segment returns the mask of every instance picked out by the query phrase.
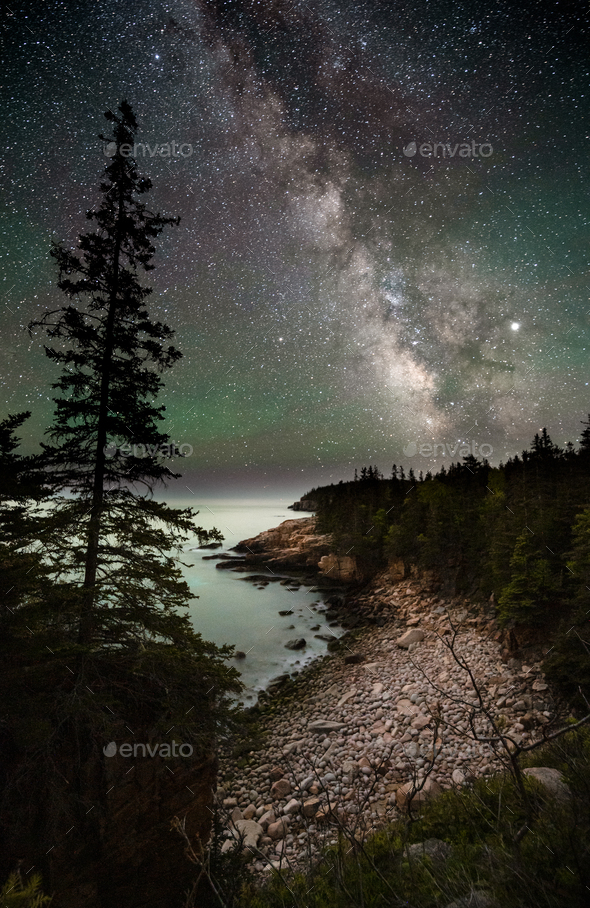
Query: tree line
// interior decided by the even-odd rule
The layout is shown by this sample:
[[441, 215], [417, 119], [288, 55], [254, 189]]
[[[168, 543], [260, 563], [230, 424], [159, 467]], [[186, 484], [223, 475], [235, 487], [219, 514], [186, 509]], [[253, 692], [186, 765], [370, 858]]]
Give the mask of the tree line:
[[338, 554], [354, 554], [368, 574], [399, 558], [408, 567], [433, 572], [447, 592], [495, 603], [498, 620], [505, 628], [532, 626], [558, 638], [547, 665], [573, 694], [580, 683], [590, 693], [590, 639], [587, 631], [590, 614], [590, 414], [582, 432], [578, 449], [570, 442], [561, 448], [552, 441], [546, 428], [535, 436], [529, 448], [496, 467], [471, 455], [436, 472], [416, 475], [394, 465], [390, 477], [385, 479], [376, 467], [363, 468], [351, 481], [314, 489], [305, 496], [317, 502], [317, 532], [332, 534]]

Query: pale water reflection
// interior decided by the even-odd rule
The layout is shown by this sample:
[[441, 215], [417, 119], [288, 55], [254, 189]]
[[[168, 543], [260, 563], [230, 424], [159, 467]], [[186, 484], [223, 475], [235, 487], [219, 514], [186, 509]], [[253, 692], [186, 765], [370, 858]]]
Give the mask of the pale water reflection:
[[[296, 670], [327, 650], [327, 643], [316, 638], [315, 634], [343, 634], [339, 627], [327, 627], [322, 615], [324, 594], [306, 584], [294, 593], [274, 581], [262, 590], [243, 579], [245, 574], [216, 568], [217, 560], [203, 560], [203, 556], [228, 551], [240, 541], [276, 526], [283, 521], [308, 516], [288, 510], [285, 504], [252, 499], [235, 501], [208, 499], [174, 502], [175, 506], [192, 506], [199, 510], [198, 523], [206, 529], [217, 527], [225, 536], [223, 547], [214, 551], [196, 549], [197, 540], [188, 543], [183, 559], [189, 566], [183, 570], [192, 592], [200, 597], [192, 602], [190, 611], [195, 628], [205, 638], [218, 644], [229, 643], [248, 654], [245, 660], [231, 660], [239, 670], [247, 688], [243, 700], [251, 703], [272, 678], [288, 671]], [[308, 642], [304, 650], [292, 651], [285, 649], [285, 642], [302, 636]], [[292, 615], [280, 616], [279, 611], [291, 611]], [[261, 574], [256, 567], [251, 574]]]

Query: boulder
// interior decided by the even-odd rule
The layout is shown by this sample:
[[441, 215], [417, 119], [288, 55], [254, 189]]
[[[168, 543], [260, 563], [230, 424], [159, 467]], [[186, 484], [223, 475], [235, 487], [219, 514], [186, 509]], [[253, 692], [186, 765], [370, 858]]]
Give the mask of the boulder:
[[396, 642], [400, 648], [408, 649], [410, 645], [423, 641], [425, 636], [423, 631], [419, 628], [411, 628], [402, 635]]
[[342, 772], [346, 777], [349, 782], [354, 780], [358, 776], [359, 772], [359, 765], [357, 761], [351, 760], [345, 760], [342, 765]]
[[243, 812], [243, 818], [247, 820], [255, 819], [257, 807], [252, 803], [246, 807]]
[[285, 644], [285, 648], [292, 650], [299, 650], [305, 648], [306, 644], [305, 638], [296, 638], [289, 641]]
[[431, 838], [422, 842], [408, 846], [408, 855], [410, 858], [419, 859], [423, 857], [429, 857], [434, 863], [442, 863], [449, 857], [452, 852], [452, 846], [442, 840], [435, 838]]
[[537, 692], [540, 692], [548, 690], [548, 684], [540, 680], [536, 680], [532, 685], [532, 689]]
[[298, 813], [301, 807], [301, 802], [294, 798], [293, 798], [288, 801], [285, 807], [283, 813], [286, 815], [293, 815]]
[[430, 724], [431, 720], [427, 717], [423, 715], [418, 715], [415, 719], [411, 721], [411, 727], [418, 730], [422, 730]]
[[245, 847], [256, 848], [259, 840], [264, 831], [261, 825], [257, 822], [253, 820], [239, 819], [234, 823], [235, 830], [234, 834], [236, 838], [243, 836], [243, 843]]
[[406, 698], [401, 698], [397, 700], [396, 707], [401, 714], [405, 716], [415, 716], [419, 714], [420, 710], [410, 699]]
[[265, 831], [268, 827], [268, 826], [276, 822], [276, 816], [274, 810], [270, 809], [263, 813], [258, 821]]
[[398, 788], [396, 794], [396, 799], [398, 806], [402, 809], [407, 809], [410, 800], [413, 807], [418, 806], [435, 797], [442, 793], [442, 788], [438, 783], [428, 778], [420, 790], [411, 795], [415, 788], [414, 781], [406, 782]]
[[314, 734], [328, 734], [333, 731], [338, 731], [347, 726], [343, 723], [331, 720], [318, 719], [312, 721], [308, 724], [307, 729]]
[[267, 834], [274, 842], [282, 839], [286, 836], [288, 829], [288, 820], [283, 816], [282, 818], [268, 826]]
[[282, 778], [273, 783], [271, 790], [271, 795], [273, 798], [278, 800], [286, 797], [291, 794], [291, 783], [286, 779]]
[[562, 773], [557, 769], [545, 767], [535, 767], [523, 769], [523, 774], [537, 780], [549, 794], [559, 802], [563, 803], [567, 803], [571, 795], [570, 789], [564, 781]]
[[319, 809], [321, 803], [319, 797], [313, 797], [306, 800], [303, 804], [302, 811], [303, 817], [309, 818], [314, 817]]
[[359, 664], [365, 661], [365, 656], [361, 654], [357, 653], [350, 653], [344, 657], [344, 664]]
[[285, 776], [284, 770], [277, 766], [276, 766], [271, 769], [269, 776], [270, 780], [272, 784]]

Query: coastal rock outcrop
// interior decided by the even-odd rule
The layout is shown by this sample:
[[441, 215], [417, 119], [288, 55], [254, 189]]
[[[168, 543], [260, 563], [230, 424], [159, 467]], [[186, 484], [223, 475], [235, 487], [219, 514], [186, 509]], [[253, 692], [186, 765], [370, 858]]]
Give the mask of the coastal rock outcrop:
[[331, 536], [315, 534], [315, 517], [284, 520], [279, 526], [263, 532], [252, 538], [241, 541], [234, 549], [242, 555], [245, 565], [266, 564], [273, 569], [311, 569], [317, 572], [319, 560], [330, 552]]
[[303, 498], [295, 502], [291, 505], [288, 508], [294, 511], [316, 511], [318, 506], [316, 500]]
[[339, 556], [331, 553], [321, 557], [318, 565], [320, 570], [324, 575], [329, 576], [333, 579], [347, 583], [361, 579], [361, 575], [358, 569], [356, 557], [348, 556]]

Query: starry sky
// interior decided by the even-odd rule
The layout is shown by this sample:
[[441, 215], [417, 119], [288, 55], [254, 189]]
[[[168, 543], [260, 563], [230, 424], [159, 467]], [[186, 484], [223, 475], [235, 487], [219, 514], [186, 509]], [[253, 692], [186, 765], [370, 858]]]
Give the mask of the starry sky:
[[[296, 496], [318, 483], [352, 478], [353, 468], [375, 462], [387, 476], [394, 462], [426, 471], [452, 459], [440, 447], [482, 446], [494, 464], [527, 446], [535, 432], [547, 425], [554, 442], [576, 441], [590, 407], [589, 140], [588, 5], [583, 3], [423, 2], [320, 0], [145, 0], [24, 3], [14, 0], [3, 20], [3, 80], [1, 370], [4, 412], [33, 411], [23, 433], [26, 449], [34, 450], [52, 415], [50, 383], [57, 375], [42, 353], [42, 337], [29, 338], [25, 325], [44, 310], [63, 303], [49, 251], [51, 240], [71, 241], [86, 225], [84, 214], [97, 200], [100, 175], [108, 159], [98, 134], [108, 129], [102, 113], [127, 98], [140, 124], [138, 162], [154, 183], [151, 204], [163, 213], [181, 216], [181, 225], [159, 238], [151, 311], [175, 329], [184, 358], [165, 378], [166, 425], [174, 440], [193, 449], [182, 465], [184, 481], [202, 492], [283, 490]], [[425, 444], [439, 445], [437, 458], [419, 453]]]

